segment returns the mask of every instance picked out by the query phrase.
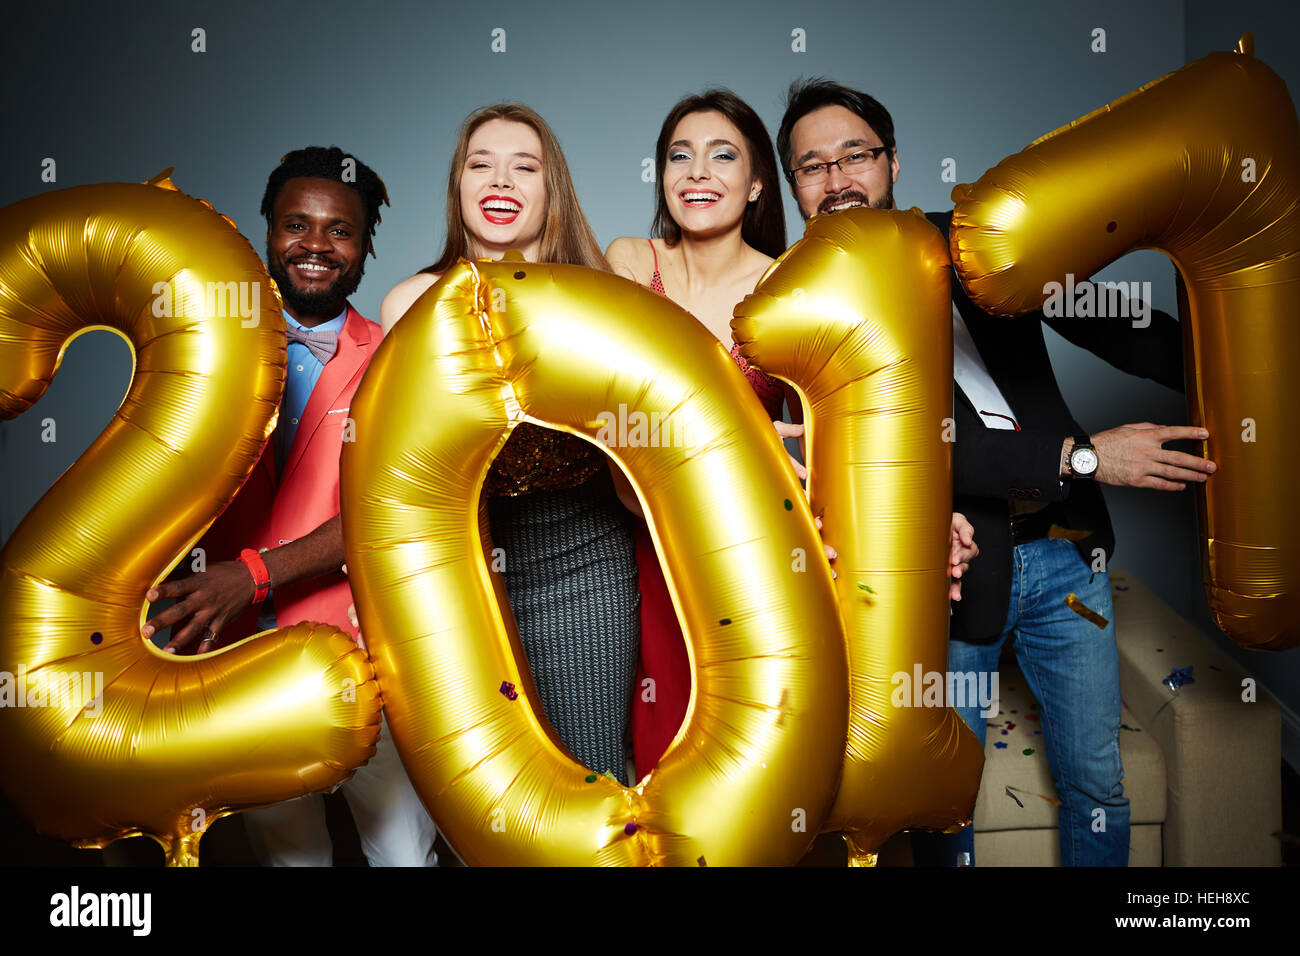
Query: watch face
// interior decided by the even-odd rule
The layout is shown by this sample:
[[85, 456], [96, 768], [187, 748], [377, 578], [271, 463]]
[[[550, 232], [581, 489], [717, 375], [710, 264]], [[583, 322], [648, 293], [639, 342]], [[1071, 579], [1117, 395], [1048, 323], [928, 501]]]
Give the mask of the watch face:
[[1080, 448], [1072, 451], [1070, 458], [1070, 465], [1073, 472], [1080, 475], [1091, 475], [1098, 467], [1098, 458], [1094, 450], [1090, 448]]

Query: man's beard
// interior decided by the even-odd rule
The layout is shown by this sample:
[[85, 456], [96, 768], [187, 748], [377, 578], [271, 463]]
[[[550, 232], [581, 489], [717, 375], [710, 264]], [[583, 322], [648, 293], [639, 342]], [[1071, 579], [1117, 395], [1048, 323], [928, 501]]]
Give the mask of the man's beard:
[[[879, 209], [891, 209], [894, 204], [892, 182], [888, 182], [883, 196], [874, 201], [869, 200], [865, 193], [855, 189], [849, 189], [822, 201], [818, 206], [816, 215], [828, 214], [830, 208], [847, 201], [856, 200], [864, 207]], [[805, 221], [811, 217], [804, 214]]]
[[296, 289], [288, 273], [290, 263], [312, 262], [338, 267], [338, 261], [322, 256], [298, 256], [287, 262], [274, 255], [268, 248], [266, 257], [270, 276], [274, 279], [286, 308], [300, 316], [333, 317], [343, 310], [347, 299], [358, 287], [364, 272], [364, 258], [360, 259], [352, 271], [339, 273], [329, 285], [321, 289], [304, 292]]

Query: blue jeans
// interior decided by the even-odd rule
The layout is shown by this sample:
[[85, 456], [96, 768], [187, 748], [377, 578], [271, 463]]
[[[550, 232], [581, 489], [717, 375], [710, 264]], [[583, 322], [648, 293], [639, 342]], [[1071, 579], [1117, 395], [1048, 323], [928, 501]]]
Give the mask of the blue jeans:
[[[996, 671], [1002, 644], [1013, 635], [1016, 658], [1040, 707], [1043, 743], [1061, 804], [1059, 811], [1060, 854], [1062, 866], [1126, 866], [1129, 860], [1130, 801], [1123, 795], [1119, 736], [1121, 717], [1118, 659], [1108, 573], [1092, 571], [1069, 540], [1042, 538], [1014, 548], [1010, 598], [1006, 623], [995, 642], [982, 645], [950, 640], [949, 670], [955, 673]], [[973, 826], [955, 835], [913, 833], [913, 847], [918, 863], [949, 865], [974, 861]], [[955, 708], [984, 744], [986, 720], [976, 705]], [[1102, 630], [1064, 604], [1070, 592], [1109, 623]]]

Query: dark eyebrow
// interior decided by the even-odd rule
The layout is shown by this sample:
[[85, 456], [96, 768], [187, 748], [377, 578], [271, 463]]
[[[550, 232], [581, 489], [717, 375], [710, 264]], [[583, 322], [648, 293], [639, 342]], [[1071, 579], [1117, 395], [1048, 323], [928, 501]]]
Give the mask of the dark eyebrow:
[[[795, 160], [794, 167], [805, 165], [810, 160], [817, 156], [817, 150], [809, 150]], [[862, 139], [853, 139], [842, 142], [839, 149], [851, 149], [857, 147], [867, 146], [866, 141]]]
[[[725, 139], [712, 139], [707, 142], [706, 147], [711, 148], [718, 146], [729, 146], [734, 149], [738, 150], [738, 147], [730, 141]], [[685, 140], [676, 140], [668, 146], [669, 150], [679, 147], [684, 147], [689, 148], [692, 144]]]
[[[282, 214], [282, 219], [307, 219], [311, 218], [305, 211], [290, 211]], [[350, 226], [354, 225], [351, 219], [337, 217], [328, 221], [327, 225], [332, 226], [342, 224]]]

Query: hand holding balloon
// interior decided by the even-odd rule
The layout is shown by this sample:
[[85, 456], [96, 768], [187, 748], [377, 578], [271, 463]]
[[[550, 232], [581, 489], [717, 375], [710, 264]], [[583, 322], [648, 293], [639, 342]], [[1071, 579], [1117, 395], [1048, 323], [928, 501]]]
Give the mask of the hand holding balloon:
[[176, 603], [148, 621], [141, 632], [145, 639], [151, 639], [155, 633], [173, 625], [181, 625], [163, 649], [165, 653], [188, 653], [198, 639], [197, 654], [211, 650], [222, 630], [253, 602], [256, 587], [247, 568], [238, 561], [215, 563], [206, 570], [179, 580], [165, 582], [149, 590], [145, 598], [151, 602], [176, 598]]
[[[780, 438], [784, 439], [791, 438], [797, 438], [802, 439], [804, 435], [804, 426], [800, 423], [793, 424], [777, 421], [772, 422]], [[790, 454], [789, 459], [798, 478], [804, 482], [807, 478], [807, 468]]]
[[[1170, 491], [1184, 491], [1187, 481], [1202, 483], [1217, 470], [1217, 464], [1209, 459], [1163, 448], [1166, 442], [1181, 440], [1206, 440], [1210, 436], [1206, 429], [1190, 426], [1161, 426], [1145, 422], [1120, 426], [1093, 435], [1091, 440], [1098, 453], [1096, 480], [1107, 484]], [[1067, 437], [1063, 451], [1063, 461], [1067, 460], [1074, 440]], [[1068, 469], [1063, 467], [1063, 474], [1068, 474]]]
[[949, 562], [949, 575], [950, 581], [949, 598], [953, 601], [961, 601], [961, 578], [969, 568], [969, 562], [979, 555], [979, 548], [974, 539], [974, 528], [962, 513], [953, 512], [950, 533], [951, 546]]
[[[164, 649], [168, 654], [183, 651], [210, 628], [212, 634], [200, 642], [196, 651], [203, 654], [222, 642], [221, 631], [255, 600], [255, 586], [248, 568], [240, 562], [223, 562], [187, 578], [162, 584], [150, 590], [145, 598], [150, 601], [181, 597], [179, 602], [146, 623], [142, 633], [147, 640], [157, 631], [189, 618]], [[284, 586], [339, 570], [343, 559], [341, 521], [336, 515], [302, 538], [264, 552], [263, 557], [273, 586]]]

